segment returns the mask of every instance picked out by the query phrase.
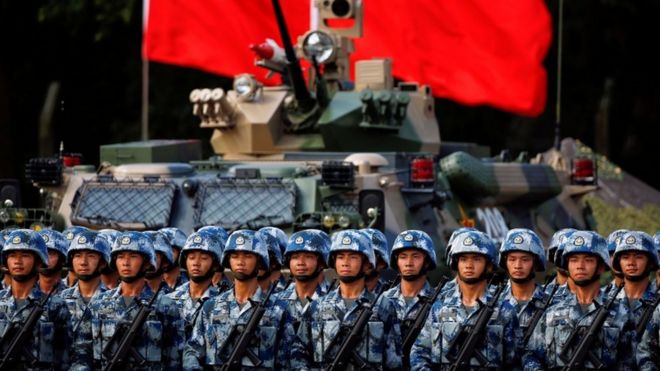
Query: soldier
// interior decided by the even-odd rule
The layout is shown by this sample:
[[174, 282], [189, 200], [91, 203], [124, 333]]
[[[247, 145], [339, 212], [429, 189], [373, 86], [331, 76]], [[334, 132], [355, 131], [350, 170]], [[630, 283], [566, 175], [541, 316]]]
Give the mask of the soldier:
[[[348, 333], [354, 325], [365, 305], [373, 302], [375, 295], [367, 290], [365, 284], [366, 273], [375, 268], [376, 259], [369, 240], [364, 234], [354, 230], [344, 230], [336, 233], [333, 238], [327, 264], [331, 268], [335, 269], [339, 280], [339, 286], [320, 299], [314, 302], [303, 318], [297, 333], [292, 352], [291, 365], [293, 369], [307, 369], [321, 367], [333, 361]], [[382, 369], [401, 369], [401, 339], [400, 326], [393, 303], [381, 295], [373, 307], [373, 312], [348, 365], [347, 369], [365, 368]]]
[[175, 264], [173, 252], [168, 238], [164, 233], [155, 231], [143, 232], [152, 239], [153, 245], [156, 255], [157, 268], [153, 271], [148, 271], [145, 276], [153, 292], [162, 287], [162, 294], [165, 295], [173, 291], [171, 287], [164, 281], [163, 276], [164, 271], [170, 269], [171, 266]]
[[[152, 300], [154, 293], [144, 279], [146, 272], [155, 270], [156, 260], [152, 239], [143, 233], [137, 232], [124, 232], [118, 235], [111, 252], [111, 264], [118, 273], [121, 281], [117, 288], [105, 292], [90, 302], [91, 326], [81, 326], [77, 333], [73, 349], [76, 355], [73, 370], [84, 370], [106, 368], [123, 337], [127, 332], [141, 308]], [[123, 369], [146, 370], [159, 370], [169, 368], [180, 369], [180, 360], [178, 356], [177, 341], [182, 340], [177, 337], [175, 322], [178, 318], [178, 311], [172, 300], [160, 294], [154, 305], [155, 309], [150, 312], [131, 346], [133, 350], [122, 364]]]
[[[497, 252], [492, 240], [481, 231], [467, 231], [456, 236], [449, 254], [449, 267], [457, 273], [457, 283], [453, 290], [435, 302], [424, 327], [412, 349], [411, 356], [411, 370], [427, 370], [448, 367], [454, 363], [455, 357], [463, 345], [464, 340], [460, 340], [459, 336], [467, 326], [473, 326], [484, 305], [494, 302], [493, 292], [488, 289], [488, 278], [497, 265]], [[518, 322], [514, 307], [510, 302], [501, 300], [496, 303], [496, 310], [488, 321], [482, 341], [474, 351], [483, 356], [480, 360], [474, 354], [470, 360], [471, 369], [488, 368], [502, 369], [519, 367], [519, 357], [516, 353], [519, 335]]]
[[[576, 231], [571, 234], [564, 243], [564, 250], [561, 258], [560, 267], [567, 270], [575, 285], [575, 293], [569, 293], [546, 311], [536, 326], [523, 357], [523, 362], [525, 370], [553, 369], [565, 366], [586, 330], [591, 324], [597, 309], [608, 300], [606, 293], [600, 289], [599, 280], [602, 273], [609, 269], [609, 256], [605, 239], [596, 233], [589, 231]], [[624, 332], [628, 316], [627, 309], [618, 301], [610, 308], [603, 326], [597, 334], [597, 338], [589, 351], [593, 354], [580, 366], [584, 369], [594, 369], [601, 365], [593, 365], [592, 359], [600, 361], [604, 369], [614, 369], [619, 358], [623, 358], [629, 349]], [[577, 334], [569, 344], [570, 334], [575, 330]]]
[[381, 275], [382, 272], [389, 267], [390, 259], [390, 253], [386, 237], [381, 231], [371, 228], [360, 229], [360, 232], [365, 234], [370, 241], [376, 257], [376, 267], [368, 273], [365, 279], [365, 284], [371, 293], [379, 294], [383, 290], [384, 284]]
[[555, 232], [552, 237], [548, 250], [548, 261], [553, 263], [555, 265], [556, 275], [554, 279], [546, 285], [546, 293], [548, 294], [554, 290], [554, 286], [562, 286], [567, 284], [568, 278], [568, 274], [559, 264], [561, 256], [563, 252], [563, 244], [570, 234], [576, 231], [574, 228], [565, 228]]
[[75, 278], [71, 280], [62, 279], [62, 271], [66, 263], [67, 252], [70, 241], [61, 233], [57, 231], [45, 229], [38, 232], [46, 244], [48, 252], [49, 263], [47, 267], [40, 270], [39, 277], [39, 283], [41, 291], [48, 294], [51, 290], [55, 296], [68, 287], [66, 282], [74, 282]]
[[625, 229], [620, 229], [613, 232], [608, 236], [607, 241], [608, 252], [610, 257], [610, 261], [611, 271], [613, 278], [611, 282], [606, 285], [606, 290], [610, 290], [614, 287], [619, 287], [623, 282], [624, 278], [624, 274], [617, 269], [613, 264], [615, 251], [617, 247], [621, 240], [622, 236], [629, 231]]
[[[0, 291], [0, 329], [1, 343], [0, 355], [5, 358], [8, 345], [24, 323], [36, 305], [44, 299], [45, 294], [40, 289], [37, 283], [38, 269], [48, 265], [48, 251], [43, 238], [31, 230], [22, 229], [11, 232], [2, 252], [2, 260], [3, 264], [9, 272], [12, 280], [9, 288]], [[69, 314], [64, 303], [59, 297], [51, 295], [38, 322], [33, 327], [23, 349], [18, 348], [15, 354], [3, 368], [10, 369], [51, 370], [67, 369], [68, 361], [65, 350], [70, 342]]]
[[[117, 287], [119, 283], [119, 277], [117, 272], [113, 270], [110, 263], [102, 268], [100, 277], [103, 284], [105, 288], [109, 289], [113, 289]], [[109, 246], [113, 246], [116, 239], [120, 232], [112, 229], [103, 229], [98, 232], [98, 236], [107, 240]]]
[[[431, 300], [433, 290], [427, 280], [427, 272], [436, 269], [437, 263], [433, 242], [426, 232], [415, 230], [408, 230], [399, 234], [395, 240], [392, 248], [390, 266], [395, 268], [399, 273], [401, 280], [399, 284], [384, 293], [384, 297], [390, 298], [396, 309], [398, 319], [401, 324], [401, 332], [404, 339], [410, 330], [410, 328], [418, 316], [421, 308], [425, 302]], [[403, 349], [403, 367], [409, 370], [410, 366], [408, 354], [409, 349]]]
[[[169, 227], [165, 228], [161, 228], [159, 232], [164, 233], [168, 239], [169, 242], [172, 249], [174, 265], [173, 263], [163, 271], [163, 279], [172, 291], [173, 291], [184, 283], [188, 281], [188, 279], [185, 272], [181, 272], [181, 266], [177, 263], [180, 262], [179, 257], [181, 251], [186, 243], [187, 237], [185, 233], [181, 229], [174, 227]], [[182, 269], [186, 269], [184, 265]]]
[[[73, 226], [66, 229], [61, 234], [66, 238], [67, 242], [67, 249], [68, 246], [76, 235], [83, 231], [88, 230], [88, 228], [80, 226]], [[62, 279], [63, 283], [65, 284], [65, 288], [72, 287], [75, 283], [75, 274], [72, 272], [68, 272], [67, 276]]]
[[258, 230], [257, 233], [258, 237], [263, 239], [269, 253], [269, 257], [270, 265], [267, 270], [259, 273], [258, 280], [262, 290], [266, 291], [271, 283], [275, 283], [276, 287], [275, 291], [278, 292], [284, 289], [286, 279], [281, 275], [281, 270], [283, 263], [283, 253], [286, 248], [288, 239], [286, 235], [281, 229], [273, 227], [265, 227]]
[[[543, 305], [547, 299], [547, 295], [541, 286], [535, 282], [535, 272], [544, 272], [546, 263], [545, 254], [541, 240], [534, 232], [528, 229], [519, 228], [510, 230], [507, 234], [499, 252], [499, 266], [506, 271], [509, 278], [509, 281], [502, 295], [502, 300], [507, 301], [516, 309], [521, 333], [525, 334], [535, 313], [544, 310]], [[524, 343], [519, 345], [524, 348]]]
[[[6, 289], [6, 288], [10, 287], [11, 283], [11, 278], [6, 269], [3, 265], [0, 258], [0, 290]], [[8, 238], [10, 231], [9, 229], [5, 229], [0, 232], [0, 255], [5, 243], [5, 239]]]
[[[456, 237], [465, 232], [472, 231], [478, 231], [474, 228], [468, 227], [463, 227], [455, 230], [451, 235], [448, 241], [446, 249], [445, 258], [446, 265], [449, 266], [451, 248]], [[443, 297], [447, 292], [452, 292], [455, 287], [457, 283], [458, 277], [454, 277], [454, 278], [445, 284], [441, 292], [440, 297]]]
[[192, 328], [201, 310], [202, 305], [208, 300], [218, 295], [220, 291], [211, 284], [212, 277], [217, 270], [221, 269], [221, 262], [222, 248], [216, 238], [204, 232], [191, 234], [186, 241], [179, 257], [179, 264], [187, 270], [190, 280], [181, 285], [173, 292], [168, 295], [175, 303], [179, 311], [180, 317], [178, 329], [184, 342], [190, 339], [192, 332]]
[[[655, 233], [654, 238], [654, 244], [656, 248], [656, 250], [659, 256], [660, 256], [660, 231]], [[655, 282], [656, 288], [660, 288], [660, 270], [659, 268], [656, 272], [656, 278]]]
[[646, 326], [638, 346], [635, 350], [635, 352], [638, 369], [642, 371], [655, 371], [660, 370], [660, 306], [657, 306], [654, 311], [652, 317]]
[[[236, 342], [243, 332], [257, 304], [265, 300], [265, 294], [258, 285], [257, 278], [259, 270], [266, 270], [270, 265], [268, 251], [262, 239], [257, 237], [256, 232], [248, 230], [238, 230], [230, 235], [223, 252], [222, 265], [232, 270], [234, 277], [234, 287], [205, 302], [193, 328], [192, 334], [185, 347], [183, 357], [183, 369], [188, 370], [200, 370], [220, 366], [229, 361], [229, 356], [232, 352]], [[237, 361], [245, 370], [281, 368], [287, 361], [284, 357], [287, 345], [293, 336], [290, 329], [289, 320], [286, 315], [285, 304], [271, 296], [265, 304], [265, 311], [255, 332], [245, 335], [252, 339], [243, 358]]]
[[79, 327], [85, 322], [84, 326], [90, 326], [88, 305], [92, 299], [97, 297], [106, 290], [100, 279], [101, 270], [110, 263], [110, 246], [105, 238], [99, 237], [97, 232], [86, 230], [76, 235], [69, 245], [67, 260], [68, 267], [76, 276], [76, 283], [73, 287], [63, 290], [60, 295], [66, 304], [70, 315], [71, 327], [75, 337]]
[[[209, 233], [213, 236], [219, 241], [223, 249], [228, 239], [229, 235], [222, 227], [214, 226], [205, 226], [197, 230], [197, 232]], [[215, 273], [212, 279], [212, 284], [223, 291], [232, 285], [231, 281], [223, 274], [223, 269], [221, 269]]]
[[[649, 281], [649, 273], [657, 270], [660, 262], [651, 236], [643, 232], [629, 231], [618, 238], [617, 246], [612, 260], [613, 268], [623, 274], [624, 285], [617, 298], [626, 306], [630, 316], [631, 325], [636, 329], [644, 311], [656, 298], [655, 286]], [[631, 339], [627, 342], [632, 346], [624, 354], [633, 354], [638, 346], [637, 335], [636, 331], [627, 331]], [[620, 364], [621, 369], [634, 369], [635, 359], [631, 357], [622, 357]]]

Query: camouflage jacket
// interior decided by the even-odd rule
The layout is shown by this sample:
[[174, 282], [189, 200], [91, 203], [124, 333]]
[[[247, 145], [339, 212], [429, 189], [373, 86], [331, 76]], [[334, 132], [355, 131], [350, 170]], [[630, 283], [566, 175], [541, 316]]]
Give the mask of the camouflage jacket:
[[[559, 356], [566, 346], [571, 334], [576, 327], [588, 328], [592, 322], [597, 309], [608, 299], [602, 289], [600, 294], [589, 307], [584, 314], [574, 294], [569, 294], [560, 301], [549, 308], [544, 314], [535, 328], [526, 348], [523, 358], [523, 365], [525, 370], [534, 370], [549, 369], [561, 367], [566, 363]], [[626, 357], [631, 355], [624, 353], [630, 348], [624, 335], [628, 319], [627, 309], [620, 301], [616, 301], [613, 305], [596, 341], [592, 349], [593, 355], [600, 360], [606, 369], [612, 369]], [[567, 354], [569, 358], [579, 342], [579, 335]], [[587, 361], [583, 368], [588, 369], [596, 368], [591, 362]]]
[[657, 306], [653, 313], [652, 319], [647, 323], [646, 328], [635, 352], [638, 369], [644, 371], [653, 371], [660, 370], [660, 306]]
[[[436, 301], [433, 306], [422, 331], [412, 348], [411, 355], [411, 370], [420, 370], [443, 369], [451, 366], [450, 356], [458, 352], [462, 344], [457, 343], [452, 350], [450, 346], [465, 326], [472, 326], [478, 317], [479, 309], [483, 304], [477, 304], [471, 312], [462, 304], [462, 296], [459, 285], [455, 285], [452, 291], [446, 293], [445, 297]], [[515, 308], [510, 302], [500, 300], [488, 323], [483, 341], [476, 350], [484, 356], [488, 363], [480, 366], [475, 357], [470, 358], [472, 369], [487, 368], [494, 368], [501, 369], [519, 366], [516, 350], [520, 335]], [[493, 299], [491, 290], [487, 290], [478, 301], [482, 303], [488, 303]]]
[[[637, 326], [645, 309], [655, 300], [657, 294], [656, 293], [654, 285], [650, 283], [647, 287], [640, 300], [635, 301], [632, 303], [628, 302], [624, 288], [620, 291], [617, 297], [626, 308], [629, 316], [628, 327], [625, 332], [626, 342], [631, 347], [626, 350], [624, 354], [629, 355], [634, 355], [639, 348], [639, 344], [636, 331]], [[624, 369], [634, 369], [636, 360], [634, 356], [628, 356], [623, 358], [623, 365], [619, 361], [619, 366]]]
[[89, 303], [84, 302], [79, 289], [78, 281], [74, 286], [63, 291], [59, 295], [65, 303], [70, 315], [71, 327], [74, 335], [83, 322], [89, 322], [90, 317], [89, 304], [93, 300], [97, 298], [108, 289], [100, 282]]
[[[85, 370], [105, 368], [109, 358], [116, 350], [122, 334], [130, 326], [142, 305], [148, 303], [152, 298], [154, 293], [146, 283], [139, 296], [126, 305], [121, 290], [121, 285], [114, 289], [106, 291], [94, 299], [89, 305], [91, 316], [91, 321], [82, 323], [76, 334], [73, 350], [76, 354], [72, 370]], [[160, 294], [154, 304], [155, 310], [151, 311], [135, 340], [133, 347], [138, 354], [146, 361], [145, 365], [138, 367], [136, 360], [130, 357], [124, 368], [135, 370], [147, 370], [180, 369], [177, 347], [182, 346], [181, 339], [177, 337], [175, 323], [179, 316], [177, 307], [170, 298]]]
[[[234, 290], [227, 291], [205, 302], [194, 325], [190, 339], [186, 343], [183, 356], [183, 369], [188, 370], [201, 370], [208, 366], [220, 366], [227, 361], [235, 343], [239, 338], [244, 327], [248, 322], [255, 307], [254, 303], [262, 300], [265, 295], [259, 287], [256, 292], [243, 307], [238, 304], [234, 295]], [[255, 332], [252, 336], [253, 340], [247, 350], [261, 362], [257, 368], [248, 355], [242, 358], [242, 366], [244, 370], [261, 368], [266, 369], [281, 368], [286, 362], [285, 356], [287, 352], [286, 346], [292, 342], [293, 332], [286, 311], [285, 304], [272, 295], [266, 306], [266, 310]]]
[[[67, 369], [69, 364], [69, 357], [66, 351], [72, 340], [69, 316], [66, 306], [62, 299], [56, 296], [51, 296], [45, 307], [44, 311], [32, 331], [32, 335], [28, 339], [24, 349], [37, 361], [35, 366], [28, 366], [28, 356], [21, 354], [20, 361], [27, 370], [36, 370]], [[15, 328], [13, 332], [8, 330], [13, 326], [23, 324], [27, 318], [37, 302], [41, 301], [45, 295], [39, 288], [37, 282], [28, 296], [25, 304], [19, 308], [10, 288], [0, 291], [0, 334], [2, 341], [0, 353], [4, 356], [11, 339], [19, 328]]]
[[442, 289], [438, 297], [438, 300], [442, 299], [449, 293], [451, 294], [454, 290], [457, 285], [457, 277], [454, 277], [454, 278], [446, 283]]
[[[511, 284], [510, 280], [501, 295], [501, 300], [507, 301], [515, 308], [518, 319], [520, 333], [523, 334], [527, 331], [533, 316], [538, 310], [542, 310], [545, 302], [549, 294], [546, 294], [542, 286], [537, 284], [530, 301], [522, 305], [513, 297], [511, 289]], [[519, 350], [523, 350], [525, 344], [519, 343]]]
[[[304, 370], [321, 368], [332, 362], [346, 336], [359, 316], [362, 307], [372, 301], [373, 295], [365, 288], [362, 293], [348, 309], [340, 293], [340, 288], [338, 287], [319, 300], [314, 302], [303, 318], [297, 333], [291, 355], [291, 369]], [[369, 366], [375, 369], [396, 369], [401, 368], [401, 337], [400, 326], [394, 305], [389, 299], [381, 296], [376, 304], [363, 336], [357, 347], [356, 352]], [[354, 365], [350, 364], [347, 369], [354, 370]]]
[[169, 290], [168, 294], [173, 292], [177, 290], [178, 288], [187, 283], [189, 282], [188, 277], [185, 271], [182, 271], [175, 282], [174, 286], [172, 287], [168, 285]]
[[430, 298], [433, 294], [433, 289], [427, 281], [421, 291], [408, 304], [401, 292], [401, 287], [400, 283], [383, 294], [383, 296], [391, 300], [396, 310], [398, 319], [400, 324], [402, 337], [404, 338], [409, 328], [415, 320], [419, 311], [424, 303], [419, 297]]
[[317, 287], [309, 302], [305, 305], [300, 301], [295, 287], [295, 283], [290, 284], [286, 289], [277, 293], [278, 299], [286, 303], [286, 308], [288, 315], [292, 320], [294, 331], [297, 331], [298, 328], [304, 313], [308, 311], [311, 306], [311, 303], [318, 300], [322, 297], [327, 294], [327, 284], [323, 285], [324, 280]]
[[179, 318], [177, 321], [177, 329], [181, 338], [187, 341], [192, 333], [192, 327], [201, 310], [203, 303], [212, 298], [220, 294], [220, 290], [214, 286], [210, 285], [204, 293], [199, 299], [194, 300], [191, 298], [189, 289], [190, 283], [186, 282], [167, 295], [175, 304], [179, 312]]

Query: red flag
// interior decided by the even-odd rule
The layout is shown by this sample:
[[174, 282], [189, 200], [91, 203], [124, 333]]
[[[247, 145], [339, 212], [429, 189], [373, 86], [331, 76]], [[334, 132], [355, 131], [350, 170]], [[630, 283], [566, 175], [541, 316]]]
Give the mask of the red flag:
[[[364, 36], [357, 40], [352, 60], [392, 57], [394, 75], [401, 79], [430, 85], [436, 96], [448, 98], [469, 105], [486, 104], [518, 114], [532, 116], [542, 113], [545, 107], [547, 78], [543, 63], [551, 41], [551, 19], [543, 0], [509, 0], [503, 1], [481, 0], [364, 0]], [[254, 66], [254, 55], [247, 45], [272, 38], [281, 44], [270, 0], [217, 0], [195, 1], [173, 0], [150, 0], [148, 17], [144, 40], [144, 53], [149, 60], [192, 67], [227, 76], [248, 72], [262, 79], [266, 71]], [[310, 0], [280, 0], [293, 42], [309, 28]]]

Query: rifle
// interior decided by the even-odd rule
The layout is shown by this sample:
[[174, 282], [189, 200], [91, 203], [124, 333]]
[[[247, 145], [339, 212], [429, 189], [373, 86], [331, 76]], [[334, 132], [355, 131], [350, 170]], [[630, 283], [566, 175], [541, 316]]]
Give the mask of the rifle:
[[[479, 301], [480, 306], [477, 312], [477, 317], [473, 326], [465, 326], [461, 328], [459, 333], [449, 345], [448, 357], [452, 363], [449, 369], [452, 371], [469, 368], [470, 359], [474, 356], [482, 367], [489, 362], [482, 353], [476, 349], [479, 342], [483, 341], [487, 325], [492, 315], [495, 310], [500, 296], [504, 289], [503, 281], [504, 277], [501, 273], [496, 273], [491, 280], [491, 285], [496, 285], [496, 290], [490, 302], [484, 304]], [[462, 344], [456, 356], [452, 356], [454, 347], [455, 349], [462, 340]]]
[[402, 348], [404, 356], [408, 355], [413, 345], [420, 333], [426, 321], [428, 315], [434, 302], [435, 302], [446, 282], [450, 279], [443, 275], [440, 280], [433, 293], [429, 298], [420, 296], [420, 300], [424, 302], [418, 313], [414, 322], [407, 332], [404, 339]]
[[[45, 310], [45, 306], [51, 296], [55, 290], [51, 290], [46, 296], [33, 307], [27, 318], [20, 328], [20, 330], [12, 337], [8, 347], [0, 362], [0, 370], [4, 369], [12, 362], [19, 362], [19, 353], [23, 352], [30, 358], [33, 365], [37, 360], [28, 352], [24, 352], [24, 347], [26, 342], [32, 335], [32, 331], [37, 322]], [[2, 339], [0, 339], [0, 346], [5, 343], [6, 339], [9, 334], [14, 332], [16, 326], [11, 326], [6, 331]]]
[[[234, 370], [239, 370], [242, 368], [241, 361], [243, 356], [247, 356], [254, 365], [255, 366], [259, 366], [261, 361], [248, 347], [253, 340], [253, 335], [266, 311], [265, 307], [277, 284], [272, 282], [268, 291], [262, 301], [257, 302], [248, 321], [236, 343], [227, 361], [219, 369], [223, 371]], [[237, 329], [236, 325], [232, 331], [233, 334]], [[292, 281], [289, 278], [287, 285]], [[225, 346], [229, 342], [225, 341]], [[228, 339], [232, 337], [231, 334]]]
[[640, 341], [646, 328], [646, 325], [649, 321], [655, 309], [660, 303], [660, 287], [656, 292], [656, 298], [651, 302], [647, 305], [642, 314], [636, 328], [637, 340]]
[[[527, 344], [530, 338], [533, 333], [535, 327], [541, 318], [543, 314], [550, 305], [559, 285], [555, 284], [552, 289], [545, 302], [535, 311], [523, 336], [522, 344]], [[547, 282], [543, 288], [543, 292], [546, 292], [547, 285], [551, 282]]]
[[[373, 308], [382, 294], [393, 286], [397, 279], [395, 278], [384, 285], [381, 291], [375, 296], [371, 302], [363, 304], [357, 319], [352, 326], [350, 331], [345, 338], [331, 364], [326, 369], [326, 371], [335, 371], [344, 370], [351, 359], [358, 363], [358, 369], [364, 369], [368, 367], [367, 363], [357, 352], [357, 346], [362, 336], [362, 334], [373, 312]], [[333, 341], [338, 338], [337, 335]], [[332, 348], [332, 344], [328, 348]]]
[[[140, 309], [130, 325], [127, 331], [116, 331], [104, 349], [103, 353], [109, 361], [104, 370], [108, 371], [125, 369], [123, 363], [125, 363], [129, 355], [137, 361], [139, 366], [143, 366], [147, 361], [133, 348], [133, 342], [149, 316], [153, 310], [153, 305], [157, 297], [161, 290], [162, 286], [160, 286], [149, 302], [145, 305], [140, 303], [137, 298], [133, 299], [140, 305]], [[116, 351], [112, 353], [112, 347], [115, 342], [119, 344]]]
[[[565, 364], [563, 371], [577, 370], [584, 367], [584, 363], [587, 357], [597, 369], [603, 369], [603, 364], [599, 359], [591, 353], [592, 346], [596, 340], [601, 328], [609, 314], [609, 310], [623, 287], [623, 285], [617, 287], [613, 295], [609, 297], [608, 301], [597, 309], [594, 320], [586, 331], [581, 330], [585, 327], [576, 327], [570, 335], [565, 346], [560, 353], [560, 357]], [[576, 338], [584, 333], [572, 355], [569, 358], [568, 353], [571, 346], [576, 340]]]

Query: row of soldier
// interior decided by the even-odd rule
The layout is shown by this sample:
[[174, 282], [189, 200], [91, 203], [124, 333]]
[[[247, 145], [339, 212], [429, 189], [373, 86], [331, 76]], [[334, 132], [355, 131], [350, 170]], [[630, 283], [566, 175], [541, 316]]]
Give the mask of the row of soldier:
[[[511, 229], [499, 249], [487, 235], [468, 227], [455, 231], [448, 242], [446, 263], [457, 276], [432, 288], [426, 274], [439, 266], [432, 240], [423, 231], [402, 231], [390, 249], [383, 233], [373, 229], [339, 231], [331, 237], [319, 230], [304, 230], [290, 236], [271, 226], [258, 231], [240, 230], [229, 235], [220, 227], [205, 227], [188, 236], [174, 227], [155, 232], [92, 231], [76, 226], [65, 232], [16, 230], [4, 234], [2, 256], [6, 288], [0, 292], [0, 369], [206, 369], [211, 368], [234, 369], [458, 369], [505, 368], [537, 370], [560, 368], [659, 369], [660, 311], [656, 280], [649, 277], [658, 267], [658, 239], [639, 231], [615, 231], [607, 240], [593, 232], [567, 229], [556, 232], [546, 252], [539, 237], [528, 229]], [[19, 350], [12, 347], [33, 311], [42, 303], [44, 308]], [[556, 265], [557, 275], [543, 287], [536, 283], [536, 272], [545, 272], [547, 259]], [[398, 282], [385, 282], [379, 275], [388, 266], [398, 273]], [[612, 269], [615, 281], [601, 288], [600, 275]], [[509, 279], [501, 283], [491, 278], [496, 270], [505, 271]], [[146, 315], [131, 338], [129, 334], [141, 310]], [[326, 281], [325, 269], [333, 269], [338, 283]], [[601, 323], [595, 329], [593, 343], [585, 342], [599, 317]], [[287, 267], [293, 280], [286, 282], [279, 269]], [[62, 268], [68, 268], [70, 275], [61, 281]], [[232, 279], [222, 274], [228, 269]]]

